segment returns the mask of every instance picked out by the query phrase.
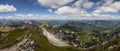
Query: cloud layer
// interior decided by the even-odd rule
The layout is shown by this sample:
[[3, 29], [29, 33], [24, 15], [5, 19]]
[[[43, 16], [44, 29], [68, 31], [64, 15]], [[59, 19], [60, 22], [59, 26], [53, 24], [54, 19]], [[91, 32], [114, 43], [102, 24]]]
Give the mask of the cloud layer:
[[[15, 14], [12, 16], [7, 16], [4, 18], [11, 19], [72, 19], [76, 20], [85, 19], [93, 19], [97, 20], [102, 19], [120, 19], [119, 17], [112, 16], [109, 14], [114, 13], [120, 13], [120, 1], [110, 0], [101, 0], [101, 2], [94, 2], [90, 0], [37, 0], [37, 3], [39, 3], [39, 5], [42, 5], [41, 8], [42, 6], [45, 7], [46, 11], [48, 11], [48, 12], [53, 14], [49, 15], [41, 15], [31, 14], [33, 13], [29, 14]], [[4, 4], [0, 4], [0, 12], [13, 12], [18, 10], [12, 5]], [[107, 13], [109, 15], [104, 15]], [[57, 15], [58, 16], [53, 16], [53, 15]], [[63, 15], [65, 16], [60, 16]], [[2, 17], [1, 15], [0, 17]]]
[[0, 12], [13, 12], [17, 10], [13, 5], [9, 5], [7, 4], [5, 5], [1, 4], [0, 7]]
[[65, 5], [73, 1], [74, 0], [38, 0], [39, 4], [53, 8], [57, 8], [57, 7]]
[[120, 11], [120, 2], [116, 2], [112, 3], [110, 1], [108, 2], [107, 2], [101, 6], [97, 7], [97, 9], [92, 13], [105, 13], [109, 12], [116, 13]]
[[65, 7], [60, 7], [59, 9], [54, 12], [57, 14], [69, 14], [67, 15], [72, 14], [85, 14], [87, 12], [85, 11], [81, 9], [81, 10], [77, 8], [73, 8], [68, 6], [63, 6]]
[[[75, 0], [77, 1], [74, 0], [38, 0], [39, 3], [44, 6], [49, 6], [50, 7], [48, 11], [50, 12], [55, 12], [53, 13], [60, 14], [64, 14], [62, 15], [67, 14], [67, 15], [72, 14], [74, 15], [79, 14], [80, 15], [84, 13], [84, 14], [88, 13], [88, 9], [92, 9], [94, 10], [90, 13], [88, 14], [94, 14], [109, 13], [118, 13], [120, 10], [120, 1], [114, 2], [114, 0], [102, 0], [102, 1], [101, 5], [98, 1], [98, 3], [93, 2], [89, 0]], [[71, 3], [69, 2], [73, 2], [73, 3], [70, 5], [65, 5], [67, 4]], [[56, 10], [54, 11], [52, 9], [52, 8], [56, 8]], [[95, 4], [97, 4], [99, 5], [95, 7]], [[73, 1], [76, 1], [74, 2]]]
[[[17, 20], [15, 19], [20, 20], [120, 20], [120, 17], [117, 17], [106, 15], [92, 14], [93, 15], [89, 14], [87, 14], [83, 15], [85, 14], [73, 16], [69, 15], [70, 16], [66, 15], [41, 15], [33, 14], [29, 13], [31, 14], [15, 14], [11, 16], [5, 16], [7, 17], [0, 16], [0, 19], [6, 19], [13, 20], [13, 19]], [[88, 19], [88, 17], [89, 17], [89, 18]]]

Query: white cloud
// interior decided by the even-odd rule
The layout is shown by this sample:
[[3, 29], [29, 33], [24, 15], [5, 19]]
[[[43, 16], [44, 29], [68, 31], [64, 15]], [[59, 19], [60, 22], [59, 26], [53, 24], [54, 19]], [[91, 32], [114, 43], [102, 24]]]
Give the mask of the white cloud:
[[90, 14], [88, 13], [83, 9], [73, 8], [75, 7], [63, 6], [65, 7], [60, 7], [59, 9], [54, 12], [57, 14], [61, 14], [65, 16], [66, 14], [67, 16], [65, 17], [70, 17], [66, 19], [79, 20], [117, 20], [118, 19], [119, 21], [120, 18], [117, 18], [113, 16], [107, 15], [103, 15], [95, 13]]
[[[108, 5], [106, 5], [106, 3], [101, 6], [100, 6], [92, 13], [105, 13], [109, 12], [107, 13], [111, 12], [116, 13], [120, 11], [120, 2], [115, 2], [113, 3], [112, 3]], [[110, 3], [109, 1], [108, 3]]]
[[90, 0], [79, 0], [74, 3], [70, 6], [63, 6], [71, 2], [76, 1], [74, 0], [38, 0], [39, 3], [44, 6], [48, 6], [52, 8], [56, 8], [57, 10], [54, 11], [50, 9], [47, 9], [48, 12], [53, 12], [57, 14], [61, 14], [66, 15], [64, 14], [71, 15], [79, 15], [86, 14], [87, 13], [87, 9], [89, 9], [93, 7], [94, 3], [89, 1]]
[[50, 9], [46, 10], [51, 13], [52, 12], [54, 11]]
[[83, 14], [87, 12], [81, 9], [75, 8], [74, 8], [67, 6], [63, 6], [65, 7], [62, 7], [56, 10], [55, 13], [58, 14], [69, 14], [67, 15], [74, 14]]
[[35, 16], [32, 14], [28, 14], [25, 16], [30, 17]]
[[36, 14], [30, 14], [32, 13], [28, 14], [15, 14], [11, 16], [5, 17], [2, 19], [16, 19], [25, 20], [23, 19], [32, 20], [38, 20], [39, 18], [37, 17], [41, 17], [40, 16]]
[[71, 15], [82, 15], [87, 14], [87, 9], [89, 9], [93, 7], [94, 3], [89, 1], [90, 0], [80, 0], [76, 1], [76, 2], [71, 5], [73, 6], [63, 6], [58, 8], [55, 12], [57, 14], [61, 14], [66, 15], [64, 14]]
[[105, 2], [104, 6], [105, 5], [109, 5], [113, 3], [115, 1], [113, 0], [104, 0]]
[[[59, 15], [59, 14], [61, 15], [65, 15], [63, 16], [58, 16], [44, 15], [30, 14], [16, 14], [12, 16], [8, 16], [4, 18], [11, 19], [38, 19], [36, 20], [41, 19], [45, 19], [49, 20], [53, 19], [51, 20], [56, 19], [60, 20], [67, 19], [72, 19], [76, 20], [85, 19], [94, 19], [92, 20], [96, 19], [94, 20], [101, 19], [119, 19], [113, 16], [105, 15], [98, 14], [100, 13], [107, 12], [115, 12], [115, 13], [120, 11], [120, 2], [113, 2], [113, 0], [105, 0], [105, 4], [104, 2], [102, 6], [97, 6], [97, 8], [94, 12], [90, 14], [91, 13], [87, 13], [87, 9], [91, 9], [95, 3], [91, 2], [88, 0], [79, 0], [69, 6], [64, 6], [67, 4], [74, 1], [75, 0], [37, 0], [41, 5], [50, 7], [50, 8], [46, 10], [49, 12], [53, 12]], [[4, 5], [0, 5], [0, 12], [9, 12], [16, 11], [16, 9], [13, 5], [9, 5], [8, 4]], [[54, 10], [53, 8], [55, 8], [55, 12]], [[0, 17], [2, 17], [1, 15]]]
[[48, 6], [52, 8], [54, 8], [65, 5], [73, 1], [74, 0], [38, 0], [38, 1], [41, 5]]
[[120, 20], [120, 17], [116, 17], [108, 15], [104, 15], [94, 14], [89, 14], [75, 15], [74, 16], [68, 15], [44, 15], [30, 14], [13, 14], [15, 15], [8, 16], [4, 17], [6, 16], [0, 16], [0, 19], [5, 19], [14, 20], [12, 19], [19, 20]]
[[92, 13], [97, 13], [110, 12], [117, 12], [119, 11], [115, 9], [110, 7], [104, 6], [100, 7], [99, 7]]
[[16, 16], [20, 17], [24, 17], [24, 15], [20, 14], [13, 14]]
[[84, 9], [88, 9], [92, 8], [93, 4], [94, 6], [94, 3], [89, 1], [90, 0], [80, 0], [76, 1], [73, 5], [75, 7], [81, 8], [82, 6]]
[[86, 1], [84, 0], [79, 0], [77, 1], [72, 5], [76, 7], [80, 7], [83, 3], [84, 2]]
[[84, 3], [83, 4], [83, 8], [89, 9], [93, 7], [94, 3], [92, 2], [86, 2]]
[[38, 16], [35, 14], [30, 14], [32, 13], [28, 14], [14, 14], [14, 16], [19, 17], [20, 17], [23, 18], [21, 17], [25, 18], [37, 16], [36, 17]]
[[0, 7], [0, 12], [13, 12], [17, 10], [13, 5], [9, 5], [7, 4], [5, 5], [1, 4]]
[[0, 19], [5, 19], [12, 20], [16, 19], [14, 20], [68, 20], [66, 19], [70, 17], [67, 17], [58, 15], [60, 16], [59, 19], [57, 15], [41, 15], [33, 14], [29, 13], [31, 14], [16, 14], [9, 16], [4, 17], [6, 16], [0, 16]]

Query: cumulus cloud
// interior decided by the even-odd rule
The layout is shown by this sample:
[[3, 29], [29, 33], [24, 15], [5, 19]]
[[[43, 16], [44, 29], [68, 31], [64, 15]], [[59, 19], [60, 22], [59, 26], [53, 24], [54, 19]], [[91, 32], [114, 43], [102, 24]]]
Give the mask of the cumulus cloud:
[[63, 6], [65, 7], [62, 7], [56, 10], [55, 13], [58, 14], [70, 14], [68, 15], [73, 14], [83, 14], [87, 12], [81, 9], [75, 8], [74, 8], [67, 6]]
[[83, 20], [81, 19], [86, 20], [115, 20], [120, 19], [120, 18], [117, 18], [113, 16], [107, 15], [103, 15], [96, 13], [87, 13], [86, 10], [82, 9], [74, 8], [75, 7], [63, 6], [65, 7], [61, 7], [54, 12], [57, 14], [61, 14], [65, 16], [66, 14], [68, 18], [69, 16], [69, 19], [76, 20]]
[[76, 1], [73, 5], [75, 7], [81, 8], [82, 7], [85, 9], [89, 9], [93, 7], [94, 3], [89, 1], [90, 0], [80, 0]]
[[52, 13], [53, 11], [54, 10], [48, 9], [47, 11]]
[[79, 7], [86, 1], [88, 0], [79, 0], [77, 1], [73, 4], [73, 6], [78, 7]]
[[93, 2], [84, 2], [83, 4], [83, 8], [88, 9], [92, 8], [94, 4]]
[[[110, 2], [108, 2], [106, 3], [101, 6], [97, 7], [97, 9], [92, 13], [110, 13], [108, 12], [116, 13], [120, 11], [120, 2], [116, 2], [112, 3]], [[109, 5], [107, 4], [109, 3]]]
[[57, 7], [65, 5], [73, 1], [74, 0], [38, 0], [39, 3], [44, 6], [48, 6], [52, 8], [57, 8]]
[[[27, 14], [14, 14], [14, 16], [9, 16], [5, 18], [12, 19], [44, 19], [51, 20], [56, 19], [54, 20], [59, 19], [63, 19], [61, 20], [66, 19], [72, 19], [76, 20], [87, 19], [91, 19], [95, 20], [100, 19], [120, 19], [120, 18], [117, 18], [113, 16], [105, 15], [103, 15], [99, 14], [104, 12], [107, 13], [112, 12], [116, 13], [120, 11], [120, 2], [112, 2], [115, 0], [104, 0], [104, 3], [100, 2], [102, 3], [99, 3], [103, 5], [99, 5], [95, 6], [97, 7], [92, 13], [88, 13], [87, 11], [88, 9], [92, 9], [95, 3], [91, 1], [87, 0], [75, 0], [77, 1], [73, 0], [37, 0], [39, 4], [44, 6], [51, 7], [47, 9], [46, 10], [51, 13], [55, 13], [58, 14], [57, 16], [45, 15]], [[0, 12], [11, 12], [16, 11], [16, 9], [13, 5], [9, 5], [8, 4], [4, 5], [0, 5]], [[69, 3], [72, 2], [70, 5], [65, 5]], [[60, 16], [60, 15], [64, 15], [65, 16]]]
[[103, 5], [109, 5], [113, 3], [115, 1], [113, 0], [104, 0], [105, 4]]
[[[95, 3], [88, 0], [76, 0], [78, 1], [72, 0], [38, 0], [39, 3], [44, 6], [48, 6], [52, 8], [56, 8], [56, 9], [55, 13], [60, 14], [77, 14], [86, 13], [87, 12], [87, 8], [88, 9], [94, 8], [93, 7]], [[95, 6], [96, 9], [92, 12], [95, 13], [107, 13], [111, 12], [116, 13], [120, 11], [120, 2], [114, 2], [114, 0], [102, 0], [105, 2], [100, 4], [102, 4], [102, 7], [101, 5], [96, 7]], [[72, 5], [73, 6], [64, 6], [67, 4], [71, 2], [72, 2], [75, 1]], [[49, 9], [48, 8], [48, 12], [55, 12], [53, 10]]]
[[9, 5], [7, 4], [5, 5], [1, 4], [0, 7], [0, 12], [13, 12], [17, 10], [13, 5]]
[[90, 0], [80, 0], [76, 1], [76, 2], [71, 5], [73, 6], [63, 6], [58, 8], [55, 12], [57, 14], [61, 14], [66, 15], [64, 14], [71, 15], [78, 15], [87, 14], [87, 9], [89, 9], [93, 7], [94, 3], [89, 1]]

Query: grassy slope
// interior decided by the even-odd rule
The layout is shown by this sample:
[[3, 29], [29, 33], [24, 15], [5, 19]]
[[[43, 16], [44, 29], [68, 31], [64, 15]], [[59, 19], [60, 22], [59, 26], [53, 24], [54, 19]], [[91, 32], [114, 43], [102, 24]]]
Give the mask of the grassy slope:
[[71, 47], [58, 47], [53, 45], [49, 43], [47, 39], [43, 36], [39, 35], [34, 31], [30, 31], [33, 33], [31, 38], [32, 38], [33, 41], [34, 39], [36, 46], [35, 47], [35, 51], [79, 51], [81, 50], [74, 47], [70, 46]]
[[[96, 45], [93, 49], [89, 49], [89, 51], [120, 51], [120, 37], [119, 37], [116, 39], [112, 40], [107, 43], [103, 45]], [[114, 49], [108, 50], [110, 46], [113, 46], [116, 45], [118, 46], [113, 48]]]
[[0, 35], [5, 34], [3, 35], [7, 34], [7, 36], [3, 37], [2, 35], [0, 38], [0, 47], [2, 48], [7, 47], [13, 45], [13, 44], [18, 42], [19, 40], [17, 42], [17, 38], [21, 37], [21, 36], [25, 35], [25, 34], [27, 30], [28, 29], [18, 29], [16, 30], [15, 30], [7, 32], [1, 32]]
[[[47, 39], [43, 36], [40, 36], [37, 32], [33, 30], [29, 30], [29, 34], [30, 32], [32, 34], [31, 39], [33, 39], [35, 42], [36, 46], [35, 47], [35, 51], [80, 51], [80, 50], [76, 48], [71, 46], [72, 47], [58, 47], [53, 45], [49, 43]], [[18, 29], [16, 30], [15, 30], [7, 32], [0, 32], [0, 47], [3, 48], [9, 47], [14, 44], [18, 42], [19, 41], [21, 40], [16, 41], [16, 39], [22, 36], [24, 36], [27, 30], [28, 29]], [[1, 34], [9, 34], [7, 36], [3, 37], [2, 38], [3, 35]]]
[[12, 28], [4, 25], [0, 25], [0, 31], [6, 32], [12, 30]]
[[[31, 39], [35, 41], [36, 46], [35, 47], [35, 51], [84, 51], [82, 50], [81, 50], [71, 46], [67, 47], [69, 46], [65, 47], [58, 47], [53, 45], [49, 43], [47, 39], [43, 36], [38, 34], [37, 32], [33, 30], [29, 30], [31, 32], [28, 32], [32, 34]], [[17, 38], [22, 36], [26, 34], [24, 33], [28, 30], [27, 29], [19, 29], [15, 30], [7, 32], [0, 32], [0, 34], [3, 33], [10, 33], [7, 35], [8, 36], [2, 39], [0, 39], [0, 46], [3, 47], [7, 47], [11, 45], [12, 45], [17, 42], [16, 40]], [[119, 46], [110, 50], [113, 51], [120, 51], [120, 37], [116, 39], [114, 39], [103, 45], [95, 45], [95, 48], [91, 49], [88, 50], [90, 51], [110, 51], [107, 49], [111, 46], [117, 45]], [[103, 48], [104, 45], [104, 50]], [[5, 45], [6, 44], [8, 45]]]

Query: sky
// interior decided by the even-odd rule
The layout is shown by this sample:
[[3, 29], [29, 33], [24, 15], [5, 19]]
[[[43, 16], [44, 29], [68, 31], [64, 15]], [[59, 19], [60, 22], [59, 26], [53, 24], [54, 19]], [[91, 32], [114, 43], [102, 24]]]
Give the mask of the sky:
[[70, 19], [75, 20], [89, 20], [87, 19], [92, 20], [120, 20], [120, 0], [0, 0], [0, 19], [36, 19], [40, 20], [38, 19], [57, 20], [70, 20], [68, 19], [72, 20]]

